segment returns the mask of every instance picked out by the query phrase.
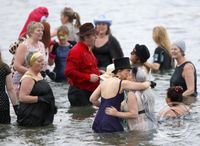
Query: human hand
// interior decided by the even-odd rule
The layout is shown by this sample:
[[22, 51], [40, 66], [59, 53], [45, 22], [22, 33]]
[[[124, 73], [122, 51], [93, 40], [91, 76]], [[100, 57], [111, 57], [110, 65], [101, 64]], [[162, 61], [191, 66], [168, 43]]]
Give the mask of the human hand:
[[117, 113], [118, 112], [116, 108], [112, 106], [111, 107], [107, 107], [105, 110], [105, 113], [108, 115], [115, 116]]
[[106, 72], [103, 70], [99, 70], [100, 74], [104, 74]]
[[151, 83], [150, 81], [146, 81], [142, 84], [144, 84], [146, 89], [150, 87]]
[[95, 74], [90, 74], [90, 82], [94, 82], [93, 83], [99, 80], [99, 76]]
[[152, 81], [150, 81], [150, 86], [151, 88], [155, 88], [156, 84], [157, 86], [156, 82]]

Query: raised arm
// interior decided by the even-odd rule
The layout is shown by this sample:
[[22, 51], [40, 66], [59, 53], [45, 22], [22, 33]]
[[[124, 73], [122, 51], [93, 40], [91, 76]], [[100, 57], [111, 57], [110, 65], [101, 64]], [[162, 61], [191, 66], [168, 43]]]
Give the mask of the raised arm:
[[132, 82], [134, 81], [123, 80], [122, 83], [122, 89], [125, 90], [142, 90], [146, 89], [150, 87], [150, 82], [146, 81], [146, 82], [139, 83], [141, 82]]
[[51, 32], [51, 37], [55, 37], [57, 34], [57, 32], [58, 28], [55, 29], [55, 30]]
[[154, 71], [158, 71], [160, 67], [160, 64], [158, 63], [152, 63], [146, 62], [145, 61], [144, 66], [153, 70]]

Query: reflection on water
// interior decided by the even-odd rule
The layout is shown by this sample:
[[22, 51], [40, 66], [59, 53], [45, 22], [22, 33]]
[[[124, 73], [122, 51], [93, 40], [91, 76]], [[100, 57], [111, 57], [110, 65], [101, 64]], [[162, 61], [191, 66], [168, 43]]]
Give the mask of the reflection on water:
[[89, 107], [71, 107], [68, 109], [68, 113], [71, 114], [71, 118], [77, 120], [83, 120], [90, 117], [94, 114], [96, 110], [92, 107], [88, 106]]
[[[13, 56], [7, 50], [10, 43], [16, 39], [25, 21], [29, 12], [38, 5], [48, 6], [50, 14], [48, 19], [52, 26], [52, 30], [60, 25], [60, 11], [66, 4], [71, 6], [80, 13], [82, 22], [91, 21], [97, 16], [102, 13], [106, 13], [114, 21], [111, 27], [113, 35], [117, 37], [123, 49], [125, 56], [129, 56], [132, 48], [137, 43], [146, 44], [150, 50], [152, 56], [155, 46], [152, 40], [152, 28], [156, 25], [164, 25], [168, 29], [169, 35], [172, 41], [179, 39], [185, 39], [187, 45], [186, 56], [190, 60], [196, 65], [198, 78], [198, 88], [200, 87], [199, 76], [200, 76], [199, 49], [199, 45], [200, 23], [199, 19], [200, 13], [199, 9], [200, 1], [194, 0], [176, 0], [172, 1], [164, 0], [161, 2], [158, 0], [145, 1], [147, 0], [101, 0], [101, 4], [96, 4], [100, 1], [90, 0], [85, 1], [81, 0], [56, 1], [50, 0], [22, 0], [18, 1], [8, 0], [1, 0], [0, 23], [1, 32], [0, 38], [4, 59], [8, 64]], [[55, 145], [90, 145], [94, 146], [99, 145], [152, 145], [156, 146], [165, 145], [199, 145], [200, 133], [200, 113], [199, 115], [200, 107], [199, 97], [197, 97], [197, 101], [192, 104], [192, 119], [188, 121], [189, 127], [185, 134], [190, 133], [189, 138], [184, 138], [184, 134], [180, 137], [169, 135], [163, 138], [161, 132], [168, 132], [166, 131], [157, 131], [141, 132], [137, 131], [109, 134], [97, 134], [92, 131], [92, 124], [96, 110], [91, 107], [75, 108], [71, 108], [67, 97], [68, 85], [64, 83], [57, 83], [49, 82], [52, 88], [56, 99], [56, 103], [58, 110], [54, 120], [54, 124], [50, 126], [39, 128], [25, 128], [17, 126], [16, 121], [16, 117], [11, 106], [11, 112], [12, 124], [8, 125], [0, 125], [0, 145], [6, 146], [7, 145]], [[155, 109], [157, 114], [165, 105], [166, 90], [169, 86], [169, 80], [173, 70], [158, 74], [153, 74], [153, 79], [157, 84], [155, 91], [157, 95]]]
[[96, 141], [100, 142], [97, 144], [106, 145], [117, 145], [122, 146], [126, 145], [128, 146], [143, 145], [147, 145], [152, 140], [156, 131], [140, 132], [142, 131], [136, 131], [132, 132], [128, 132], [116, 133], [108, 134], [110, 133], [98, 134], [94, 134], [95, 141]]

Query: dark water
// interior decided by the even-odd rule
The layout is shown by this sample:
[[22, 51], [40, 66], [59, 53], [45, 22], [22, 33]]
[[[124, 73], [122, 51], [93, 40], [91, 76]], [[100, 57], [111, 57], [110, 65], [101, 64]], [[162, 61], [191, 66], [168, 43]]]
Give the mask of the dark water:
[[[113, 35], [117, 37], [127, 57], [136, 43], [142, 43], [147, 45], [151, 53], [154, 51], [155, 45], [152, 39], [152, 28], [157, 25], [162, 25], [166, 27], [172, 41], [179, 39], [185, 39], [187, 46], [186, 57], [196, 65], [198, 77], [198, 88], [200, 87], [199, 83], [200, 69], [200, 57], [198, 48], [200, 45], [200, 1], [194, 0], [176, 0], [172, 1], [164, 0], [153, 0], [149, 1], [141, 0], [89, 0], [85, 1], [81, 0], [68, 0], [70, 1], [59, 0], [55, 1], [51, 0], [1, 0], [0, 21], [0, 37], [3, 55], [5, 62], [9, 63], [12, 57], [7, 49], [10, 43], [16, 39], [30, 11], [37, 6], [42, 5], [48, 7], [50, 14], [48, 19], [52, 27], [52, 31], [56, 27], [60, 25], [59, 17], [60, 11], [65, 5], [69, 5], [79, 12], [82, 18], [82, 22], [91, 21], [100, 14], [105, 13], [114, 21], [111, 27]], [[199, 115], [200, 105], [199, 98], [192, 105], [191, 118], [185, 119], [182, 126], [172, 129], [169, 125], [155, 131], [141, 132], [137, 131], [111, 134], [97, 134], [93, 133], [91, 127], [95, 112], [95, 109], [91, 107], [70, 108], [67, 96], [68, 85], [62, 83], [58, 84], [50, 82], [56, 98], [56, 104], [58, 107], [58, 114], [55, 116], [54, 125], [40, 128], [24, 128], [16, 125], [16, 118], [11, 107], [12, 124], [8, 125], [0, 125], [0, 146], [11, 145], [84, 145], [137, 145], [141, 146], [146, 145], [152, 146], [169, 145], [181, 145], [179, 146], [193, 145], [198, 146], [200, 138], [200, 113]], [[165, 98], [166, 90], [169, 86], [169, 81], [172, 71], [161, 74], [153, 74], [153, 77], [157, 84], [155, 91], [157, 95], [155, 108], [157, 113], [166, 106], [164, 98]]]

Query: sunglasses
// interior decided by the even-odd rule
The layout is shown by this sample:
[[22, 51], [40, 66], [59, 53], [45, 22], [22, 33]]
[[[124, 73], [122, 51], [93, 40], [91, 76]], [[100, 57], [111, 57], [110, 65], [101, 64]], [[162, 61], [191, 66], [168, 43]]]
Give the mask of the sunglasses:
[[134, 49], [131, 53], [131, 55], [135, 55], [136, 53], [136, 51]]

